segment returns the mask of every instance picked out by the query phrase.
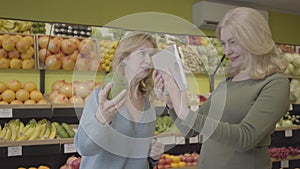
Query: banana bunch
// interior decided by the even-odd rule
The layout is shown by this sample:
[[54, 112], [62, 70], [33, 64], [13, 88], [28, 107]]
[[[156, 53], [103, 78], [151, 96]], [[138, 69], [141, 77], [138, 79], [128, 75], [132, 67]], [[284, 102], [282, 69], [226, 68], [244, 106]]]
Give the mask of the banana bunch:
[[10, 128], [9, 129], [9, 124], [7, 123], [6, 122], [3, 128], [0, 133], [0, 138], [1, 142], [6, 142], [10, 141], [11, 135], [12, 137], [12, 132]]
[[55, 126], [51, 124], [51, 122], [45, 119], [43, 119], [39, 121], [38, 124], [40, 124], [42, 129], [41, 130], [41, 131], [38, 137], [40, 140], [53, 139], [54, 139], [57, 133]]
[[32, 27], [32, 22], [18, 21], [2, 19], [0, 19], [0, 32], [18, 33], [23, 33], [30, 34], [30, 31]]
[[51, 122], [45, 119], [43, 119], [37, 122], [36, 121], [35, 119], [31, 119], [26, 125], [20, 134], [20, 138], [19, 136], [16, 141], [37, 140], [54, 139], [56, 135], [56, 130], [54, 126], [50, 124], [52, 123]]

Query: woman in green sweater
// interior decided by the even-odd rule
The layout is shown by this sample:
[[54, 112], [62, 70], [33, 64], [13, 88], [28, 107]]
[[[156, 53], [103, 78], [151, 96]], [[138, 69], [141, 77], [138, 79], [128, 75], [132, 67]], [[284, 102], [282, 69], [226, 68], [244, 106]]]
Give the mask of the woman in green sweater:
[[226, 68], [226, 79], [222, 81], [208, 99], [196, 112], [189, 109], [186, 92], [180, 91], [173, 78], [165, 72], [161, 73], [155, 71], [153, 75], [156, 90], [162, 91], [163, 87], [169, 92], [169, 97], [164, 97], [161, 93], [156, 95], [166, 100], [168, 110], [176, 125], [184, 136], [189, 137], [202, 133], [204, 138], [198, 163], [198, 169], [270, 169], [271, 165], [270, 158], [268, 154], [268, 148], [271, 142], [271, 135], [275, 128], [276, 124], [283, 115], [287, 112], [289, 105], [289, 80], [281, 73], [285, 70], [286, 65], [281, 59], [272, 37], [270, 29], [263, 16], [254, 9], [243, 7], [239, 7], [229, 11], [224, 17], [216, 29], [217, 37], [224, 47], [224, 51], [230, 62]]

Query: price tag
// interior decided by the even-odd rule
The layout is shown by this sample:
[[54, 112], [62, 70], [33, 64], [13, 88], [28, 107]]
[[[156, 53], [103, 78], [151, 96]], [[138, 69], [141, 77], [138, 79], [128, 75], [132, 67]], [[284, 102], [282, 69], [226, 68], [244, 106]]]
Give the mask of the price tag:
[[12, 147], [8, 147], [8, 157], [15, 156], [22, 156], [22, 146], [16, 146]]
[[166, 137], [159, 137], [158, 136], [157, 141], [166, 145], [169, 144], [175, 144], [176, 143], [175, 138], [175, 136], [170, 136]]
[[197, 106], [193, 105], [189, 107], [191, 108], [190, 109], [193, 111], [197, 111], [199, 108], [198, 104]]
[[12, 110], [11, 108], [3, 108], [5, 109], [0, 109], [0, 118], [12, 118], [13, 117]]
[[285, 130], [285, 137], [292, 137], [293, 135], [293, 131], [291, 130]]
[[195, 137], [193, 137], [189, 138], [189, 143], [199, 143], [199, 137], [197, 136]]
[[282, 160], [281, 163], [281, 168], [289, 168], [289, 160]]
[[75, 153], [76, 151], [75, 145], [73, 144], [64, 144], [64, 153]]
[[199, 134], [199, 143], [203, 143], [203, 135], [201, 134]]
[[293, 105], [291, 103], [289, 109], [291, 112], [293, 109]]
[[175, 141], [176, 139], [176, 144], [185, 144], [185, 138], [181, 136], [176, 136]]

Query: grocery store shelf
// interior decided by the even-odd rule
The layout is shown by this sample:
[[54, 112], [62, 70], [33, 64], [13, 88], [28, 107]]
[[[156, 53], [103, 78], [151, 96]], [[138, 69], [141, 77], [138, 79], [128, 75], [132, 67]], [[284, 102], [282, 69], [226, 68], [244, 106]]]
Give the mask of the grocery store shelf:
[[31, 105], [27, 104], [29, 105], [0, 105], [0, 112], [5, 112], [9, 111], [13, 112], [9, 115], [6, 115], [2, 114], [1, 113], [0, 118], [38, 118], [51, 117], [52, 112], [51, 108], [51, 104], [37, 104]]
[[294, 125], [294, 126], [280, 127], [276, 127], [275, 131], [279, 131], [292, 130], [299, 130], [300, 129], [300, 125]]
[[4, 147], [21, 146], [33, 146], [44, 145], [59, 144], [60, 142], [60, 140], [58, 139], [53, 139], [49, 140], [40, 140], [24, 141], [18, 141], [6, 142], [2, 142], [0, 143], [0, 147]]

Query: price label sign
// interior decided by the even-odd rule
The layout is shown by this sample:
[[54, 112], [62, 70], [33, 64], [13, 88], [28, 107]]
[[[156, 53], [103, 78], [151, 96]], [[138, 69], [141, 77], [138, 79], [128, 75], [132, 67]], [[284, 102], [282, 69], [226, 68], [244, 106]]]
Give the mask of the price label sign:
[[195, 137], [193, 137], [189, 138], [189, 143], [199, 143], [199, 137], [197, 136]]
[[176, 143], [175, 136], [170, 136], [166, 137], [158, 137], [157, 140], [159, 143], [162, 143], [166, 145], [169, 144], [175, 144]]
[[185, 138], [181, 136], [176, 136], [175, 138], [176, 144], [185, 144]]
[[292, 137], [293, 135], [293, 131], [291, 130], [285, 130], [285, 137]]
[[289, 168], [289, 160], [282, 160], [281, 163], [281, 168]]
[[73, 144], [64, 144], [64, 153], [75, 153], [76, 151], [75, 145]]
[[4, 109], [0, 109], [0, 118], [12, 118], [13, 116], [12, 109], [10, 108], [2, 108]]
[[22, 156], [22, 146], [12, 146], [14, 147], [10, 147], [6, 148], [8, 149], [8, 157], [15, 156]]

